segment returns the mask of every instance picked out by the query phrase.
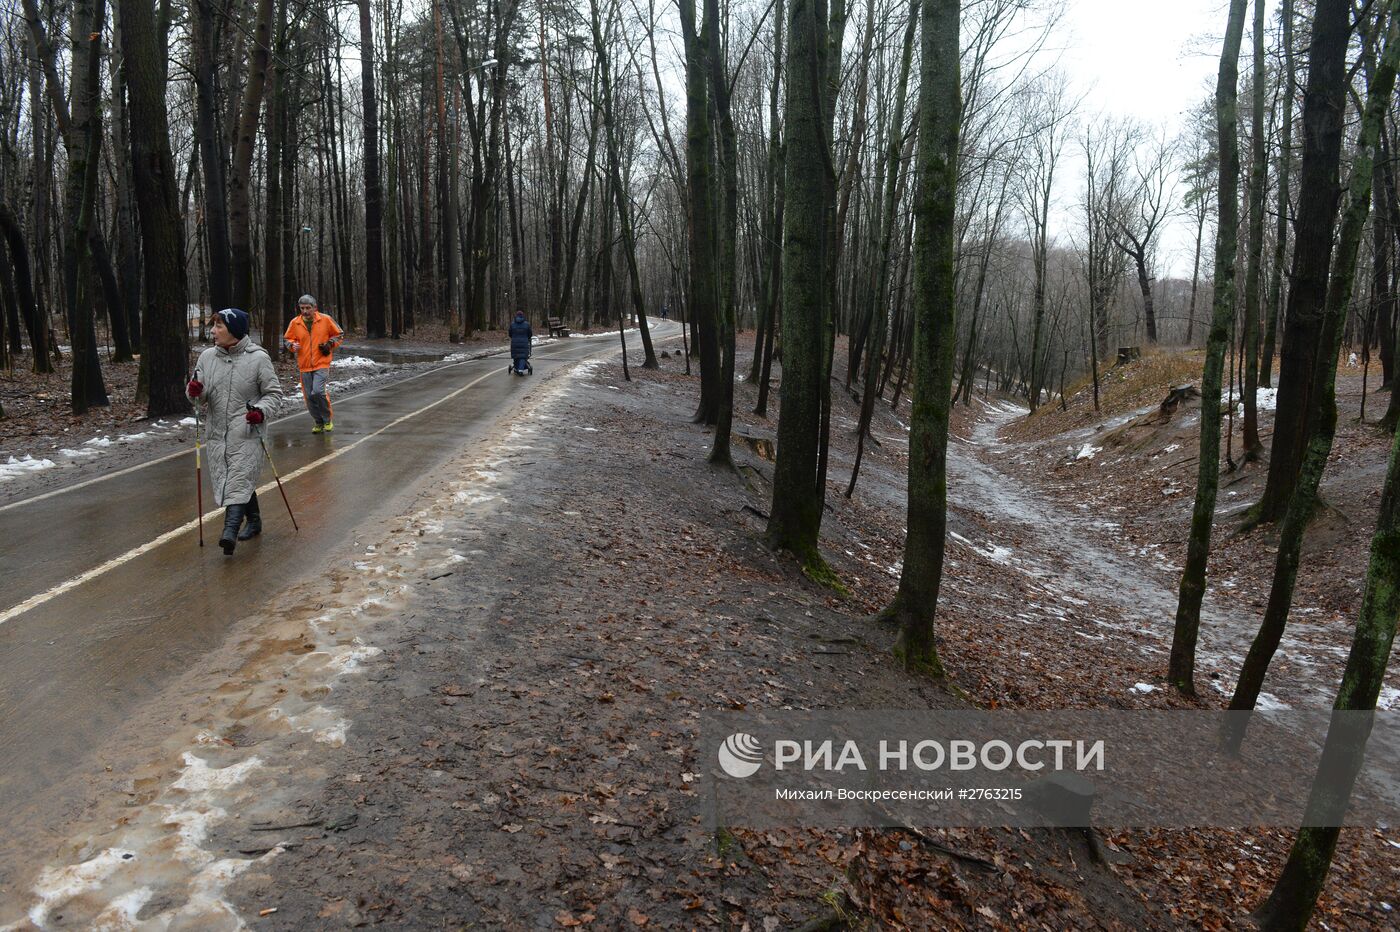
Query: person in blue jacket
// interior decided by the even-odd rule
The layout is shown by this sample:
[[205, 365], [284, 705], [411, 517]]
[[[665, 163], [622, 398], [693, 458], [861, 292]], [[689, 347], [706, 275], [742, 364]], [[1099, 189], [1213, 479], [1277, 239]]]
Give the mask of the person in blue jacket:
[[517, 311], [508, 329], [511, 346], [511, 355], [516, 372], [521, 373], [526, 372], [532, 341], [532, 328], [522, 311]]

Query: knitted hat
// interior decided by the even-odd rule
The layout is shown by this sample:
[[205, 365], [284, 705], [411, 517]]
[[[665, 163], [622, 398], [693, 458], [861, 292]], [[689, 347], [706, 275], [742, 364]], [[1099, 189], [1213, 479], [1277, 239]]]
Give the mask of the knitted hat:
[[250, 322], [248, 316], [244, 311], [234, 308], [227, 308], [217, 312], [217, 316], [222, 320], [229, 331], [236, 338], [241, 339], [248, 335]]

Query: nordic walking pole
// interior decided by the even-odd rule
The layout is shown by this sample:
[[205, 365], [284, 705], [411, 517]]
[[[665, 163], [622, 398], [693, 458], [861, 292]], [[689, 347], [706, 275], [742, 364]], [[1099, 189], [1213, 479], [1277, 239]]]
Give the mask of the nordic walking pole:
[[[255, 430], [259, 438], [262, 448], [274, 475], [280, 493], [296, 531], [299, 532], [299, 526], [296, 521], [271, 456], [266, 445], [263, 431], [260, 424]], [[255, 407], [249, 402], [245, 402], [247, 408], [250, 412]]]
[[[202, 434], [199, 413], [199, 403], [197, 398], [194, 403], [194, 415], [196, 422], [196, 464], [198, 521], [199, 535], [199, 547], [204, 547], [202, 517], [203, 512], [202, 503], [202, 473], [201, 444]], [[200, 381], [198, 370], [195, 370], [195, 381]]]

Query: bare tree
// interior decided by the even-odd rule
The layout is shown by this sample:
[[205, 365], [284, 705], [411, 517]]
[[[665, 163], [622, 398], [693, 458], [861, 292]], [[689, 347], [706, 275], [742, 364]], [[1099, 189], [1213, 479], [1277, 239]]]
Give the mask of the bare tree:
[[1174, 197], [1174, 146], [1163, 134], [1137, 145], [1135, 153], [1132, 185], [1119, 204], [1121, 208], [1115, 219], [1115, 237], [1119, 246], [1133, 262], [1142, 299], [1146, 336], [1149, 343], [1158, 343], [1158, 331], [1152, 291], [1153, 269], [1157, 240], [1163, 226], [1171, 216]]

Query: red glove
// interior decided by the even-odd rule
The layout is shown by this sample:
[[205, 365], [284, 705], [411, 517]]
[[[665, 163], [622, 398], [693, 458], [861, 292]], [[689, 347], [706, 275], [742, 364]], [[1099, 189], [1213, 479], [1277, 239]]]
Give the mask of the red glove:
[[202, 383], [197, 379], [191, 379], [187, 386], [187, 393], [190, 397], [197, 398], [201, 396], [203, 389]]
[[254, 407], [249, 409], [245, 416], [246, 421], [251, 425], [258, 425], [263, 423], [265, 418], [263, 412], [259, 409]]

